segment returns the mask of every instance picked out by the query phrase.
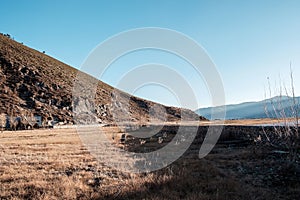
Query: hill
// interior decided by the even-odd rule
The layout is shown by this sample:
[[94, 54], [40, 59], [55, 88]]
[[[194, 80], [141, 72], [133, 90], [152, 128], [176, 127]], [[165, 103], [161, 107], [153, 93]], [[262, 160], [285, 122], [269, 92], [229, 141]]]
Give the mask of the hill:
[[[255, 102], [247, 102], [239, 104], [227, 105], [226, 108], [226, 119], [251, 119], [274, 118], [280, 118], [284, 116], [289, 117], [294, 117], [295, 115], [293, 112], [293, 107], [298, 107], [299, 111], [300, 97], [296, 97], [295, 99], [297, 103], [296, 106], [293, 106], [293, 101], [292, 97], [284, 96], [278, 96], [272, 98], [261, 101]], [[195, 111], [196, 113], [205, 117], [208, 119], [211, 119], [211, 112], [213, 107], [209, 107], [207, 108], [201, 108]], [[217, 111], [219, 107], [215, 107]]]
[[[0, 114], [4, 114], [13, 118], [20, 117], [25, 124], [30, 120], [24, 121], [24, 115], [26, 119], [35, 116], [39, 116], [44, 123], [50, 120], [60, 122], [66, 124], [74, 124], [73, 113], [73, 106], [72, 91], [75, 79], [78, 73], [83, 73], [74, 68], [63, 63], [45, 54], [25, 46], [11, 39], [6, 35], [0, 34]], [[130, 96], [129, 110], [128, 114], [131, 121], [149, 121], [149, 109], [155, 105], [166, 110], [168, 121], [176, 121], [181, 119], [181, 114], [187, 115], [189, 120], [194, 120], [205, 119], [196, 114], [191, 110], [165, 106], [133, 96]], [[112, 93], [115, 89], [104, 82], [98, 81], [94, 108], [99, 122], [109, 123], [114, 121], [113, 115], [111, 107], [112, 103]], [[130, 95], [117, 90], [121, 100]], [[160, 117], [161, 109], [154, 110], [154, 116]], [[85, 74], [88, 79], [92, 80], [96, 80], [95, 78]]]

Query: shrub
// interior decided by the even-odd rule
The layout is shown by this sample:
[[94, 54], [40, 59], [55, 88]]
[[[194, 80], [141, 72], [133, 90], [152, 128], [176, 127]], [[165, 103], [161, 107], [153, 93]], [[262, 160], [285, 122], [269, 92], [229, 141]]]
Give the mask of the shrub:
[[[277, 119], [277, 123], [272, 125], [274, 129], [273, 133], [268, 132], [264, 131], [269, 143], [279, 148], [285, 148], [289, 153], [289, 159], [293, 164], [298, 158], [298, 151], [300, 146], [299, 127], [299, 103], [297, 97], [295, 96], [295, 92], [293, 72], [290, 66], [290, 81], [291, 87], [289, 91], [284, 85], [280, 84], [279, 93], [279, 97], [270, 99], [269, 102], [272, 108], [271, 112], [265, 105], [265, 111], [268, 117]], [[268, 81], [269, 92], [270, 97], [272, 93], [271, 85]], [[285, 105], [283, 104], [284, 101], [289, 103]], [[285, 106], [288, 105], [288, 107]]]

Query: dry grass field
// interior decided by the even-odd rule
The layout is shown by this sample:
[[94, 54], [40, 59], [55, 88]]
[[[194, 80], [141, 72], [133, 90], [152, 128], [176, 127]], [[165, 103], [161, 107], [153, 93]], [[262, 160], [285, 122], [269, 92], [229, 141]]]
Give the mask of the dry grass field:
[[[300, 195], [299, 180], [295, 174], [298, 169], [286, 169], [283, 160], [278, 157], [283, 155], [274, 155], [271, 148], [259, 148], [254, 145], [245, 146], [218, 144], [208, 156], [200, 160], [198, 156], [199, 144], [193, 144], [187, 153], [171, 165], [164, 169], [149, 173], [136, 174], [124, 173], [106, 166], [105, 163], [97, 162], [84, 147], [75, 129], [46, 129], [29, 131], [6, 132], [0, 133], [0, 199], [196, 199], [297, 199]], [[105, 127], [104, 130], [109, 134], [113, 134], [116, 138], [120, 137], [121, 131], [115, 127]], [[148, 143], [144, 145], [154, 146]], [[115, 144], [122, 148], [121, 144]]]
[[275, 119], [266, 118], [264, 119], [240, 119], [232, 120], [218, 121], [220, 120], [204, 121], [200, 122], [199, 125], [205, 126], [214, 124], [217, 125], [223, 125], [246, 126], [252, 126], [267, 125], [272, 126], [278, 124], [282, 124], [295, 121], [295, 118], [291, 118]]

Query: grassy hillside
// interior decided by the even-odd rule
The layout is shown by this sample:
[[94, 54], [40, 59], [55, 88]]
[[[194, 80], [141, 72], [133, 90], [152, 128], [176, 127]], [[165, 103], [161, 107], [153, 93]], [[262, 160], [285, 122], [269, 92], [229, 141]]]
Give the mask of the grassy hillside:
[[[1, 34], [0, 35], [0, 112], [12, 117], [37, 115], [42, 116], [43, 121], [52, 120], [68, 123], [74, 123], [73, 114], [73, 106], [72, 91], [75, 79], [78, 73], [83, 73], [45, 54], [25, 46]], [[94, 80], [98, 82], [95, 100], [95, 112], [100, 121], [105, 122], [112, 122], [113, 118], [111, 106], [112, 104], [112, 93], [114, 88], [86, 74], [86, 79]], [[156, 103], [135, 97], [130, 97], [128, 116], [131, 121], [145, 121], [149, 120], [149, 108]], [[181, 120], [181, 109], [177, 108], [164, 106], [167, 113], [167, 119], [171, 121]], [[182, 111], [192, 120], [198, 120], [199, 118], [195, 113], [189, 110], [183, 109]], [[129, 94], [116, 90], [121, 97], [120, 101], [126, 100]], [[157, 110], [154, 116], [160, 116], [161, 110]]]

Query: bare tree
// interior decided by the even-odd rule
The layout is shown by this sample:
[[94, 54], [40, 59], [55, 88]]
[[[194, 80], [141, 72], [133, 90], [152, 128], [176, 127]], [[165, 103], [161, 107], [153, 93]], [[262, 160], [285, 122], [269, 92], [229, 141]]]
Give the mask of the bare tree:
[[1, 132], [2, 134], [4, 127], [5, 129], [6, 123], [6, 116], [3, 112], [1, 115], [0, 113], [0, 124]]
[[[297, 160], [298, 156], [298, 150], [300, 146], [299, 127], [299, 103], [295, 95], [294, 78], [292, 69], [290, 64], [290, 82], [291, 86], [290, 91], [284, 84], [280, 83], [279, 94], [278, 98], [271, 98], [270, 101], [266, 104], [265, 109], [266, 115], [270, 118], [276, 119], [277, 123], [272, 124], [274, 129], [273, 133], [267, 132], [264, 128], [264, 133], [268, 141], [271, 145], [279, 148], [283, 148], [288, 150], [289, 154], [289, 160], [293, 163]], [[272, 88], [270, 82], [268, 81], [269, 96], [272, 97]], [[287, 103], [288, 107], [285, 107]], [[284, 106], [284, 102], [286, 102]]]
[[27, 128], [28, 128], [32, 129], [37, 122], [37, 119], [30, 113], [28, 114], [23, 116], [23, 118], [26, 124], [27, 124]]
[[9, 123], [10, 129], [16, 131], [18, 127], [18, 124], [19, 122], [15, 116], [12, 115], [8, 117], [10, 118], [8, 119]]

